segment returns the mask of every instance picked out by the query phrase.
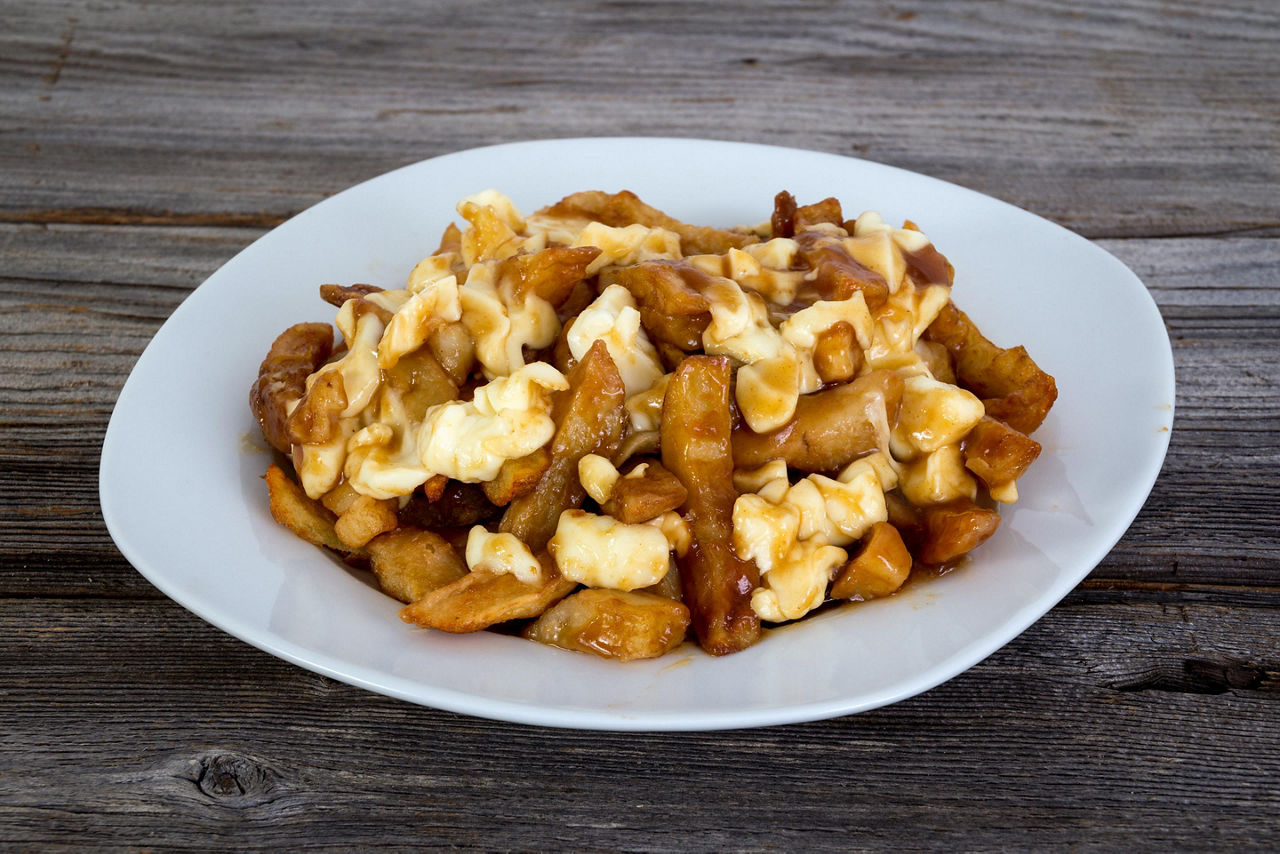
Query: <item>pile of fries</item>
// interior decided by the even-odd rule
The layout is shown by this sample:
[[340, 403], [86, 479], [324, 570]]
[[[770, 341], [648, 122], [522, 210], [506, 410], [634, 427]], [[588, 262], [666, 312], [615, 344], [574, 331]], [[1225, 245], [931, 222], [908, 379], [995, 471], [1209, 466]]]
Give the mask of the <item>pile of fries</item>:
[[997, 503], [1017, 500], [1016, 482], [1041, 451], [1030, 437], [1056, 400], [1056, 383], [1019, 347], [1005, 350], [988, 341], [950, 299], [953, 268], [912, 222], [894, 229], [872, 211], [848, 221], [835, 198], [800, 207], [788, 192], [778, 193], [770, 220], [752, 228], [720, 229], [680, 223], [629, 193], [580, 192], [526, 217], [494, 190], [461, 201], [465, 229], [450, 224], [437, 250], [416, 266], [403, 289], [323, 284], [320, 295], [337, 308], [338, 346], [330, 324], [303, 323], [289, 328], [272, 344], [251, 391], [251, 407], [267, 439], [292, 465], [271, 465], [266, 476], [272, 516], [300, 537], [370, 571], [409, 623], [453, 633], [496, 627], [547, 644], [621, 660], [660, 657], [692, 634], [705, 651], [720, 656], [755, 644], [764, 626], [794, 621], [833, 600], [860, 601], [891, 595], [912, 575], [952, 567], [997, 530]]

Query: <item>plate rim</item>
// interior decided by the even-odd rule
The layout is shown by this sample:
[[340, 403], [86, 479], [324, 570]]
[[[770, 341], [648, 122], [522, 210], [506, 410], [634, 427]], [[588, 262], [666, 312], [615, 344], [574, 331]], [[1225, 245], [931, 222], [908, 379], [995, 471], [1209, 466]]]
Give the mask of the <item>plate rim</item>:
[[[689, 137], [602, 136], [557, 138], [506, 142], [449, 152], [391, 169], [350, 186], [310, 206], [261, 235], [224, 262], [189, 293], [157, 329], [133, 365], [115, 403], [104, 435], [99, 467], [99, 500], [105, 525], [121, 554], [138, 572], [167, 597], [210, 625], [278, 658], [346, 684], [413, 703], [454, 712], [529, 725], [611, 731], [705, 731], [801, 723], [869, 711], [916, 696], [962, 674], [1004, 647], [1045, 615], [1101, 563], [1127, 531], [1148, 500], [1167, 457], [1176, 402], [1176, 373], [1169, 333], [1150, 290], [1127, 265], [1095, 243], [1057, 223], [998, 198], [925, 174], [870, 160], [822, 151], [757, 143]], [[527, 148], [575, 145], [636, 145], [723, 146], [828, 157], [928, 182], [1015, 210], [1110, 258], [1131, 280], [1145, 298], [1144, 309], [1154, 315], [1163, 334], [1160, 379], [1169, 391], [1168, 427], [1154, 440], [1152, 458], [1131, 511], [1107, 536], [1095, 540], [1088, 556], [1079, 559], [1079, 572], [1067, 573], [1019, 609], [1016, 619], [1008, 619], [975, 642], [954, 651], [922, 671], [870, 697], [843, 696], [835, 699], [719, 712], [692, 710], [627, 712], [623, 710], [569, 708], [485, 697], [442, 685], [424, 685], [384, 671], [376, 681], [354, 671], [363, 667], [355, 664], [343, 670], [343, 662], [326, 653], [310, 650], [270, 629], [248, 625], [238, 614], [210, 613], [205, 603], [183, 591], [133, 543], [114, 506], [109, 470], [122, 445], [120, 422], [138, 375], [137, 368], [153, 350], [165, 327], [191, 307], [194, 297], [231, 264], [282, 228], [298, 228], [297, 223], [373, 182], [390, 181], [400, 173], [455, 158]]]

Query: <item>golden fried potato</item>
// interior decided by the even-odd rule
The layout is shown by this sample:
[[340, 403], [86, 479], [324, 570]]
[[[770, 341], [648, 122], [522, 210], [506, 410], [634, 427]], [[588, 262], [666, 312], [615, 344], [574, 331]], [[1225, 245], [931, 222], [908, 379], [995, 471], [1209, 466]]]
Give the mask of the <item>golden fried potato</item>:
[[348, 549], [358, 549], [378, 535], [395, 529], [398, 525], [397, 510], [398, 503], [395, 499], [381, 500], [358, 494], [341, 513], [334, 524], [334, 530], [340, 542]]
[[800, 397], [792, 420], [778, 430], [763, 434], [754, 433], [744, 426], [734, 432], [732, 442], [734, 464], [740, 468], [756, 468], [775, 459], [784, 459], [789, 467], [810, 472], [821, 472], [839, 469], [859, 457], [878, 449], [887, 438], [886, 430], [895, 426], [903, 392], [903, 382], [897, 373], [878, 369], [851, 382]]
[[793, 219], [795, 232], [803, 232], [819, 224], [832, 224], [841, 227], [844, 218], [839, 200], [833, 197], [829, 197], [818, 202], [796, 208]]
[[504, 461], [495, 480], [481, 484], [485, 494], [494, 505], [505, 506], [516, 498], [526, 494], [534, 488], [551, 464], [551, 453], [545, 446], [524, 457]]
[[664, 228], [680, 235], [682, 249], [685, 254], [723, 254], [731, 248], [740, 248], [760, 240], [752, 233], [685, 224], [646, 204], [633, 193], [625, 190], [614, 194], [597, 191], [587, 191], [571, 194], [554, 205], [538, 211], [537, 215], [568, 219], [577, 218], [597, 221], [612, 227], [623, 227], [633, 224]]
[[661, 352], [664, 345], [686, 354], [702, 349], [702, 336], [711, 321], [710, 302], [701, 292], [713, 281], [710, 275], [685, 261], [649, 261], [621, 268], [606, 268], [600, 275], [601, 288], [615, 283], [626, 288], [636, 300], [644, 327]]
[[859, 553], [841, 569], [834, 581], [830, 592], [831, 598], [861, 601], [886, 596], [896, 592], [907, 580], [913, 561], [912, 556], [897, 529], [887, 522], [876, 522], [864, 538]]
[[433, 502], [439, 500], [442, 496], [449, 482], [449, 478], [441, 474], [435, 474], [422, 484], [421, 490], [422, 494], [428, 502]]
[[931, 565], [941, 565], [950, 563], [985, 542], [996, 530], [1000, 521], [999, 516], [995, 511], [983, 508], [966, 498], [960, 498], [944, 504], [922, 508], [920, 512], [922, 523], [922, 539], [916, 550], [916, 556], [923, 563]]
[[795, 238], [799, 246], [799, 255], [814, 272], [813, 289], [820, 300], [843, 300], [851, 297], [858, 292], [862, 292], [868, 308], [874, 313], [885, 303], [889, 294], [889, 285], [880, 273], [870, 270], [851, 256], [840, 239], [819, 231], [798, 232]]
[[772, 238], [789, 238], [795, 235], [795, 217], [797, 210], [796, 200], [790, 192], [784, 190], [775, 195], [774, 208], [770, 220], [771, 234]]
[[608, 499], [601, 507], [602, 512], [627, 524], [643, 523], [668, 511], [678, 509], [687, 499], [687, 491], [678, 478], [659, 463], [651, 461], [645, 464], [645, 468], [639, 477], [622, 477], [617, 480]]
[[502, 519], [500, 530], [513, 534], [535, 552], [542, 550], [555, 532], [561, 511], [581, 506], [586, 494], [578, 479], [578, 461], [591, 452], [610, 459], [618, 449], [628, 417], [625, 407], [625, 389], [620, 375], [603, 341], [597, 340], [568, 376], [569, 388], [556, 394], [551, 414], [558, 428], [550, 444], [551, 462], [533, 490], [512, 501]]
[[268, 489], [270, 511], [276, 522], [287, 528], [300, 538], [310, 543], [343, 552], [351, 551], [339, 539], [334, 529], [335, 516], [318, 502], [309, 498], [298, 484], [293, 481], [279, 466], [273, 464], [268, 467], [265, 478]]
[[678, 646], [683, 640], [690, 621], [689, 610], [683, 603], [651, 593], [627, 592], [604, 589], [584, 589], [564, 599], [549, 609], [523, 632], [526, 638], [565, 649], [591, 653], [606, 658], [624, 661], [659, 657]]
[[915, 352], [920, 355], [929, 371], [936, 380], [953, 385], [958, 384], [950, 353], [944, 345], [921, 338], [916, 345]]
[[962, 442], [962, 449], [965, 466], [984, 482], [989, 489], [995, 489], [1013, 482], [1023, 474], [1040, 453], [1041, 447], [1039, 443], [1005, 424], [989, 417], [984, 417], [970, 432]]
[[430, 352], [455, 385], [459, 387], [465, 383], [475, 362], [475, 346], [468, 329], [460, 322], [449, 322], [438, 325], [427, 338], [427, 346]]
[[1025, 434], [1030, 434], [1040, 426], [1058, 396], [1054, 377], [1041, 370], [1022, 346], [1009, 349], [1000, 348], [985, 338], [972, 321], [952, 303], [948, 303], [924, 333], [924, 339], [943, 344], [951, 354], [959, 384], [982, 399], [988, 415]]
[[384, 369], [383, 376], [388, 386], [399, 394], [410, 420], [420, 421], [431, 406], [457, 399], [459, 388], [428, 347], [422, 347], [412, 352], [402, 355], [392, 367]]
[[333, 327], [324, 323], [302, 323], [292, 326], [276, 338], [260, 366], [258, 376], [250, 391], [250, 407], [267, 441], [279, 451], [288, 455], [292, 445], [287, 426], [290, 406], [305, 395], [307, 377], [322, 366], [330, 356], [333, 346]]
[[862, 351], [857, 345], [855, 331], [850, 323], [842, 320], [837, 322], [817, 335], [813, 356], [814, 367], [821, 381], [828, 384], [846, 382], [855, 376], [862, 362]]
[[341, 372], [336, 369], [330, 369], [322, 372], [313, 380], [310, 387], [285, 422], [287, 437], [295, 445], [329, 442], [338, 432], [340, 415], [348, 404]]
[[381, 292], [383, 288], [370, 284], [358, 283], [350, 285], [326, 284], [320, 286], [320, 294], [323, 300], [336, 307], [341, 307], [348, 299], [358, 299], [373, 293]]
[[759, 573], [754, 564], [740, 559], [732, 547], [732, 509], [738, 494], [733, 484], [733, 455], [731, 450], [732, 414], [730, 406], [731, 366], [728, 357], [693, 356], [680, 363], [666, 391], [661, 429], [663, 465], [687, 488], [687, 498], [682, 507], [693, 534], [694, 544], [679, 562], [682, 584], [695, 632], [704, 650], [719, 656], [744, 649], [758, 640], [761, 622], [750, 605], [751, 592], [759, 585]]
[[446, 227], [442, 234], [439, 246], [434, 254], [441, 255], [448, 253], [461, 253], [462, 244], [462, 234], [456, 223], [450, 222]]
[[401, 508], [399, 516], [401, 525], [437, 530], [443, 528], [457, 528], [468, 529], [477, 524], [484, 524], [502, 514], [502, 509], [488, 500], [481, 484], [447, 480], [434, 499], [428, 494], [411, 496], [407, 504]]
[[369, 541], [367, 549], [371, 559], [370, 567], [384, 592], [404, 603], [416, 602], [434, 590], [456, 581], [467, 573], [466, 564], [448, 542], [435, 533], [419, 529], [402, 528], [375, 537]]
[[499, 287], [509, 288], [512, 301], [522, 305], [529, 294], [536, 295], [557, 307], [565, 303], [574, 290], [586, 277], [586, 269], [600, 253], [600, 249], [592, 246], [576, 247], [552, 246], [536, 253], [516, 255], [501, 262], [497, 272]]
[[472, 571], [452, 582], [435, 589], [400, 610], [400, 616], [405, 622], [453, 633], [474, 632], [502, 622], [539, 616], [552, 604], [570, 593], [577, 585], [555, 574], [549, 558], [543, 561], [548, 579], [544, 584], [528, 584], [509, 574], [484, 571]]

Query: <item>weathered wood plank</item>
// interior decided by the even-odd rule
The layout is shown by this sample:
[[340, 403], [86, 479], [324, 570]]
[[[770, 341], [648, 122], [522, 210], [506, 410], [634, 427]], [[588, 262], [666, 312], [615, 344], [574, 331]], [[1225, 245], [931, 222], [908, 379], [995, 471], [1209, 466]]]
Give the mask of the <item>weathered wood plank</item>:
[[1275, 61], [1280, 11], [1264, 1], [1213, 5], [1132, 0], [1064, 6], [1032, 0], [997, 4], [952, 2], [905, 9], [870, 3], [665, 4], [385, 3], [352, 15], [342, 3], [230, 3], [207, 9], [128, 2], [108, 6], [82, 1], [11, 8], [0, 42], [0, 215], [9, 220], [270, 225], [349, 184], [424, 157], [493, 142], [562, 136], [659, 135], [726, 137], [852, 154], [933, 174], [1012, 201], [1093, 236], [1278, 232], [1280, 210], [1273, 188], [1280, 182], [1280, 67]]
[[1277, 843], [1280, 757], [1257, 738], [1273, 730], [1280, 682], [1278, 611], [1146, 605], [1124, 608], [1067, 603], [982, 665], [921, 697], [864, 715], [798, 726], [715, 734], [622, 735], [536, 729], [466, 718], [377, 697], [286, 665], [214, 630], [169, 603], [92, 604], [11, 599], [0, 606], [0, 839], [18, 846], [69, 845], [90, 838], [101, 845], [185, 847], [212, 834], [236, 848], [314, 842], [325, 847], [459, 845], [484, 848], [729, 848], [998, 847], [1014, 838], [1050, 847], [1160, 846], [1194, 839], [1199, 847]]

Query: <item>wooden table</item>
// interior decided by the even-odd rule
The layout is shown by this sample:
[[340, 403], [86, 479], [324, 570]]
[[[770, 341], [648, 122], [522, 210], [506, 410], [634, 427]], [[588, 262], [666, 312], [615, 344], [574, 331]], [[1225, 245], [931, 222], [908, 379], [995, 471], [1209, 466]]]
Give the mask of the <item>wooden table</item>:
[[[44, 850], [98, 845], [116, 848], [426, 847], [597, 849], [730, 848], [1217, 848], [1245, 842], [1280, 847], [1280, 432], [1280, 11], [1272, 2], [999, 2], [381, 3], [32, 3], [0, 4], [0, 539], [0, 847]], [[627, 735], [542, 730], [457, 716], [377, 696], [282, 663], [205, 624], [154, 590], [117, 552], [100, 519], [96, 471], [103, 432], [121, 384], [152, 334], [195, 285], [268, 228], [347, 185], [421, 158], [503, 140], [590, 135], [667, 135], [761, 141], [854, 155], [932, 174], [1005, 199], [1079, 231], [1128, 263], [1148, 285], [1170, 329], [1178, 371], [1177, 419], [1164, 472], [1132, 529], [1085, 582], [1024, 635], [974, 669], [925, 695], [868, 714], [806, 725], [726, 733]]]

